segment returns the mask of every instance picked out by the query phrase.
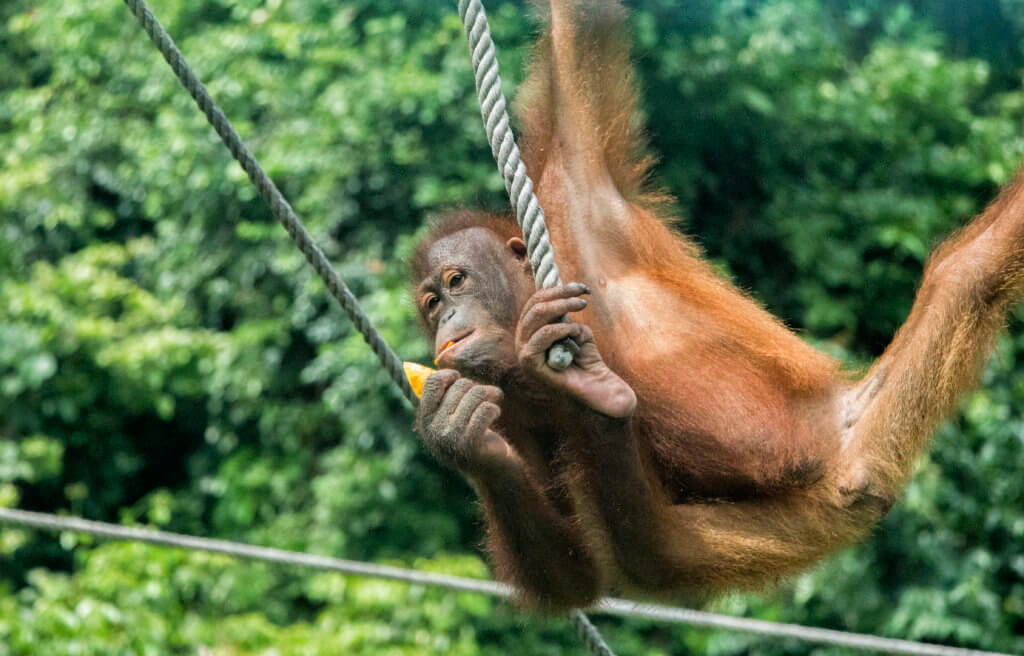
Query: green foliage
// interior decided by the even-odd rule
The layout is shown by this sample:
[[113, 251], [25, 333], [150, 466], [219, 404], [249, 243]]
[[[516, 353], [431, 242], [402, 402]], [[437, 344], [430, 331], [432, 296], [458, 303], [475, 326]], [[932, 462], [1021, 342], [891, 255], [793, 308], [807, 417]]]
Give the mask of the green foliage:
[[[46, 653], [102, 656], [113, 653], [150, 654], [192, 654], [203, 645], [214, 655], [237, 656], [272, 652], [288, 655], [347, 654], [360, 655], [479, 654], [484, 644], [495, 653], [583, 653], [576, 649], [562, 651], [568, 625], [563, 621], [535, 621], [524, 627], [506, 608], [489, 599], [371, 579], [346, 578], [335, 574], [305, 574], [298, 585], [312, 609], [306, 618], [283, 623], [270, 620], [267, 599], [280, 595], [294, 578], [264, 566], [240, 563], [226, 557], [184, 553], [132, 543], [94, 547], [73, 576], [37, 569], [30, 574], [27, 588], [0, 600], [0, 655], [38, 654], [42, 644]], [[420, 569], [479, 576], [487, 574], [479, 560], [470, 556], [415, 562]]]
[[[358, 559], [386, 561], [468, 576], [484, 576], [472, 491], [417, 449], [404, 403], [284, 235], [121, 3], [9, 0], [0, 14], [0, 505], [59, 511]], [[700, 237], [716, 264], [820, 346], [861, 365], [880, 352], [904, 317], [930, 247], [986, 204], [1024, 156], [1020, 1], [988, 0], [965, 6], [952, 0], [697, 0], [687, 3], [641, 0], [632, 19], [652, 145], [662, 159], [656, 180], [675, 195], [685, 229]], [[482, 134], [462, 27], [449, 3], [161, 0], [153, 8], [397, 351], [425, 362], [403, 276], [412, 236], [430, 212], [460, 204], [502, 205], [502, 188]], [[388, 583], [281, 569], [139, 545], [95, 545], [89, 539], [0, 528], [0, 654], [192, 654], [202, 645], [215, 654], [581, 653], [565, 622], [524, 617], [489, 599]], [[904, 498], [872, 539], [767, 595], [727, 598], [720, 608], [751, 616], [1024, 653], [1024, 483], [1020, 474], [1024, 420], [1024, 338], [1003, 339], [980, 389], [945, 428]], [[838, 651], [735, 634], [632, 621], [600, 620], [620, 653], [794, 654]], [[518, 2], [487, 2], [511, 93], [536, 26]]]

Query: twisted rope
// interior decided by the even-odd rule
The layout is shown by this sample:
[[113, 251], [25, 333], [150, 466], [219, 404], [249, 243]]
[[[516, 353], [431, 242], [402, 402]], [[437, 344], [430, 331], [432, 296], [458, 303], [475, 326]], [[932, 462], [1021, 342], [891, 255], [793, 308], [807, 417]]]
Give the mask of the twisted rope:
[[419, 401], [404, 374], [402, 361], [384, 340], [351, 291], [336, 272], [322, 251], [313, 240], [287, 201], [244, 144], [227, 117], [212, 98], [203, 84], [188, 64], [170, 36], [143, 0], [124, 0], [182, 84], [188, 91], [235, 159], [245, 171], [261, 197], [268, 205], [273, 215], [284, 227], [298, 248], [326, 285], [332, 296], [336, 299], [399, 389], [415, 407]]
[[[42, 513], [0, 508], [0, 523], [51, 531], [71, 531], [117, 541], [131, 541], [224, 555], [245, 559], [282, 564], [438, 587], [508, 599], [512, 596], [511, 587], [497, 582], [460, 577], [244, 544]], [[1007, 654], [938, 645], [832, 630], [743, 618], [687, 609], [640, 603], [622, 599], [605, 598], [591, 610], [600, 613], [757, 634], [777, 638], [786, 638], [863, 650], [912, 656], [1011, 656]], [[580, 612], [577, 626], [593, 626]], [[594, 653], [608, 656], [612, 652], [591, 648]], [[582, 634], [585, 639], [592, 634]]]
[[[537, 286], [543, 289], [559, 285], [561, 281], [543, 211], [533, 190], [533, 184], [520, 157], [520, 153], [511, 129], [495, 48], [481, 0], [459, 0], [458, 8], [471, 49], [475, 83], [486, 135], [526, 242], [528, 255]], [[548, 365], [557, 370], [564, 370], [572, 363], [573, 357], [567, 346], [556, 344], [548, 352]]]
[[570, 612], [569, 619], [573, 626], [576, 628], [577, 634], [589, 651], [594, 654], [600, 656], [615, 656], [609, 646], [607, 645], [598, 629], [592, 624], [587, 616], [581, 611], [577, 609]]

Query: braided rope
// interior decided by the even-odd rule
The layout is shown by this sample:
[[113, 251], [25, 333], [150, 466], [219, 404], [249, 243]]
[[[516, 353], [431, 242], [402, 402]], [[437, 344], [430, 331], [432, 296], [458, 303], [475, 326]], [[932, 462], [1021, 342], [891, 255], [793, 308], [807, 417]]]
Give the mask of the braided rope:
[[[0, 523], [42, 530], [79, 532], [111, 540], [138, 542], [247, 559], [432, 586], [508, 599], [513, 595], [511, 587], [502, 583], [348, 560], [226, 541], [34, 512], [0, 508]], [[749, 633], [777, 638], [785, 638], [862, 650], [914, 656], [1011, 656], [1006, 654], [908, 641], [849, 632], [743, 618], [695, 610], [640, 603], [622, 599], [606, 598], [591, 609], [598, 613]], [[577, 626], [593, 626], [580, 612]], [[612, 652], [591, 648], [595, 653], [607, 656]]]
[[[495, 48], [481, 0], [459, 0], [458, 9], [470, 45], [476, 88], [487, 138], [526, 242], [528, 255], [537, 286], [543, 289], [560, 285], [561, 281], [543, 211], [533, 190], [533, 184], [520, 157], [520, 152], [511, 129]], [[547, 363], [555, 370], [564, 370], [572, 363], [573, 357], [569, 349], [557, 343], [549, 350]]]
[[604, 640], [600, 632], [583, 612], [579, 610], [572, 610], [569, 615], [569, 619], [572, 624], [576, 628], [577, 634], [590, 652], [598, 656], [615, 656], [611, 649]]
[[392, 379], [407, 399], [416, 407], [418, 400], [404, 373], [402, 361], [384, 340], [362, 308], [355, 296], [336, 272], [322, 251], [313, 240], [287, 201], [244, 144], [225, 114], [212, 98], [203, 84], [188, 64], [170, 36], [143, 0], [124, 0], [150, 38], [234, 157], [245, 171], [261, 197], [268, 205], [273, 215], [284, 227], [296, 245], [324, 282], [332, 296], [336, 299]]

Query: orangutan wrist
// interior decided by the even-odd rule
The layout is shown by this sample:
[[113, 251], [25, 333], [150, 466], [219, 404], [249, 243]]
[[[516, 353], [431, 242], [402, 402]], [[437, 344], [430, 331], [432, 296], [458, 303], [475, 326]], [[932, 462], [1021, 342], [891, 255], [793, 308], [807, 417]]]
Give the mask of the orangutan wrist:
[[594, 379], [592, 383], [588, 384], [585, 390], [578, 390], [573, 395], [576, 399], [594, 413], [614, 420], [629, 420], [635, 412], [637, 401], [636, 395], [632, 388], [620, 377], [607, 367], [603, 366], [600, 371], [594, 373]]
[[521, 461], [517, 453], [502, 436], [489, 429], [482, 438], [476, 449], [471, 463], [464, 469], [465, 473], [475, 477], [480, 476], [489, 478], [506, 475], [518, 471], [521, 466]]
[[602, 448], [618, 448], [630, 438], [630, 428], [632, 421], [632, 416], [622, 417], [611, 416], [597, 411], [585, 404], [580, 403], [580, 423], [582, 430], [583, 438], [591, 447], [598, 446]]

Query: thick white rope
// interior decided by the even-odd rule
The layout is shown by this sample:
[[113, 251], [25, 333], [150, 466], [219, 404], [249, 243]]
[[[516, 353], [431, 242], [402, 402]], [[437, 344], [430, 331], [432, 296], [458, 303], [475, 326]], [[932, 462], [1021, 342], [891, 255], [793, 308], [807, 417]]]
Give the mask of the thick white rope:
[[[526, 242], [528, 255], [537, 288], [547, 288], [560, 285], [561, 281], [543, 211], [533, 190], [533, 184], [520, 157], [520, 152], [512, 132], [495, 50], [482, 0], [459, 0], [458, 8], [471, 49], [475, 83], [486, 135]], [[556, 370], [564, 370], [572, 364], [573, 356], [569, 348], [560, 343], [549, 349], [547, 360], [549, 366]]]
[[[231, 542], [42, 513], [0, 508], [0, 523], [45, 530], [78, 532], [112, 540], [139, 542], [248, 559], [385, 579], [505, 598], [509, 598], [514, 594], [509, 586], [497, 582], [424, 572], [408, 569]], [[788, 638], [867, 651], [915, 656], [1011, 656], [1004, 653], [982, 651], [789, 624], [764, 621], [680, 608], [640, 603], [622, 599], [606, 598], [592, 608], [592, 612], [751, 633], [778, 638]]]

